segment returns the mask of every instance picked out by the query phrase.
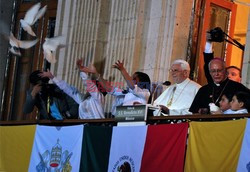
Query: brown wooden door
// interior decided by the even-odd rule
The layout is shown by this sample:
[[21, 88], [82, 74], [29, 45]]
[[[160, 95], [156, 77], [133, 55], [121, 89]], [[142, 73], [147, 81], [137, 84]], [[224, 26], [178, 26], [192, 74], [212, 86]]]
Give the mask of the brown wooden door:
[[[221, 27], [223, 31], [229, 35], [231, 37], [233, 37], [234, 30], [235, 24], [236, 11], [237, 5], [230, 1], [224, 0], [206, 0], [201, 2], [203, 3], [203, 4], [200, 17], [202, 18], [199, 21], [200, 23], [197, 30], [194, 30], [199, 33], [195, 35], [199, 36], [198, 37], [198, 40], [195, 48], [193, 47], [195, 55], [195, 67], [194, 71], [196, 71], [194, 75], [197, 80], [197, 82], [201, 84], [202, 85], [206, 84], [206, 79], [204, 73], [203, 67], [204, 65], [203, 52], [205, 47], [206, 37], [206, 32], [211, 29], [217, 27]], [[227, 43], [225, 41], [221, 43], [214, 43], [213, 47], [214, 49], [214, 56], [223, 58], [226, 62], [227, 65], [229, 65], [231, 60], [231, 57], [232, 45]]]
[[[26, 92], [30, 86], [28, 79], [31, 72], [38, 69], [48, 68], [51, 66], [47, 62], [43, 57], [42, 44], [44, 41], [45, 37], [52, 37], [54, 34], [55, 24], [57, 5], [57, 0], [50, 0], [48, 1], [41, 1], [41, 7], [47, 4], [47, 10], [44, 16], [36, 22], [32, 28], [36, 35], [39, 40], [37, 44], [33, 47], [29, 49], [25, 50], [21, 50], [22, 56], [18, 57], [10, 54], [10, 57], [6, 68], [7, 70], [7, 75], [5, 81], [6, 82], [4, 90], [3, 105], [3, 109], [2, 113], [1, 120], [14, 120], [31, 119], [35, 119], [36, 110], [30, 116], [24, 116], [22, 112], [23, 106], [26, 96]], [[22, 0], [18, 3], [15, 24], [14, 36], [22, 40], [32, 40], [37, 38], [31, 36], [23, 30], [20, 26], [20, 19], [24, 18], [26, 11], [33, 5], [38, 2], [37, 0], [29, 1]]]

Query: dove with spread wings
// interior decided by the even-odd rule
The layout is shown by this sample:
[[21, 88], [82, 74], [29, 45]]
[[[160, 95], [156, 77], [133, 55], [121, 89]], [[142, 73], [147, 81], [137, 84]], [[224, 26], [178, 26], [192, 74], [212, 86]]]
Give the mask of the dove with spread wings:
[[21, 56], [20, 48], [25, 49], [27, 49], [35, 45], [38, 41], [38, 39], [32, 40], [31, 41], [27, 40], [23, 41], [16, 39], [11, 31], [9, 35], [9, 30], [10, 30], [7, 24], [1, 21], [0, 22], [0, 36], [1, 36], [6, 40], [10, 42], [8, 43], [12, 46], [9, 49], [10, 52], [15, 55], [20, 56]]
[[23, 29], [31, 35], [33, 36], [37, 36], [36, 35], [32, 29], [31, 26], [39, 19], [45, 14], [47, 7], [47, 5], [46, 5], [41, 9], [40, 10], [41, 3], [38, 3], [36, 4], [29, 9], [26, 13], [24, 19], [22, 19], [20, 20], [21, 26]]
[[30, 41], [23, 41], [17, 39], [17, 37], [16, 39], [12, 33], [10, 33], [9, 40], [10, 45], [11, 45], [10, 49], [9, 49], [12, 54], [19, 56], [21, 56], [20, 48], [25, 49], [27, 49], [35, 45], [38, 41], [38, 39], [37, 39]]
[[63, 42], [64, 38], [63, 36], [55, 36], [57, 37], [49, 38], [45, 38], [45, 42], [43, 44], [43, 50], [44, 56], [48, 62], [52, 63], [56, 63], [56, 61], [55, 54], [54, 53], [59, 46], [64, 47], [62, 46], [66, 46], [65, 45], [61, 43]]

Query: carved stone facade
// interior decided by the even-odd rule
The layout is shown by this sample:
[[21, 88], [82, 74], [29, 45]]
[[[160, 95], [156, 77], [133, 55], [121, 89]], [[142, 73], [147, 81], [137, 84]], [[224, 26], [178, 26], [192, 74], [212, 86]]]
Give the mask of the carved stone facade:
[[[74, 0], [70, 1], [58, 1], [56, 35], [66, 35], [65, 43], [67, 44], [66, 49], [61, 49], [57, 57], [59, 62], [51, 67], [56, 75], [81, 89], [81, 83], [78, 73], [75, 69], [75, 63], [78, 58], [85, 58], [85, 65], [91, 62], [96, 64], [99, 71], [104, 74], [103, 76], [113, 82], [119, 82], [123, 81], [125, 87], [126, 83], [118, 71], [112, 68], [112, 64], [117, 60], [125, 59], [125, 66], [130, 74], [136, 71], [146, 72], [150, 77], [152, 82], [169, 80], [169, 67], [172, 61], [179, 58], [186, 59], [186, 54], [188, 43], [188, 35], [190, 26], [192, 1], [178, 0], [180, 1], [170, 0], [107, 0], [91, 1]], [[111, 102], [110, 98], [106, 100], [108, 108]]]

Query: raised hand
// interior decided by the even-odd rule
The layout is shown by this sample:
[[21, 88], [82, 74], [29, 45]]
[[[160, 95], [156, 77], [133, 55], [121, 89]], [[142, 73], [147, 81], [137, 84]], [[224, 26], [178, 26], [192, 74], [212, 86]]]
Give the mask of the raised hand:
[[128, 73], [124, 66], [124, 60], [120, 61], [119, 60], [113, 65], [112, 66], [112, 67], [117, 69], [120, 70], [120, 71], [127, 83], [129, 87], [129, 88], [134, 89], [135, 83], [134, 83], [132, 78]]
[[47, 72], [45, 71], [41, 71], [43, 72], [38, 75], [42, 77], [42, 78], [46, 78], [53, 79], [54, 77], [54, 76], [49, 70], [48, 68]]
[[88, 67], [84, 66], [83, 65], [83, 61], [84, 60], [80, 59], [78, 60], [77, 61], [77, 65], [78, 69], [82, 72], [96, 74], [98, 73], [94, 65], [92, 64], [91, 63]]
[[83, 59], [78, 59], [76, 63], [79, 70], [82, 72], [88, 73], [88, 68], [85, 66], [83, 66]]
[[124, 60], [120, 61], [119, 60], [113, 65], [112, 66], [112, 67], [117, 69], [121, 71], [125, 69], [124, 66]]
[[76, 62], [78, 68], [82, 66], [83, 66], [83, 59], [78, 59]]

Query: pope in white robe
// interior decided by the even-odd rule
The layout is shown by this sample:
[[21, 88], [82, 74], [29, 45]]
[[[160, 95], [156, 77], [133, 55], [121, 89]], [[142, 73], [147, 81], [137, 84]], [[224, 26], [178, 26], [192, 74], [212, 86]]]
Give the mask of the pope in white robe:
[[175, 84], [172, 85], [167, 88], [154, 102], [154, 106], [160, 106], [162, 110], [163, 113], [166, 113], [170, 115], [182, 115], [191, 114], [193, 113], [189, 112], [189, 108], [191, 105], [196, 94], [201, 86], [197, 83], [189, 79], [190, 67], [188, 63], [186, 61], [182, 60], [175, 60], [172, 64], [170, 69], [171, 75]]

